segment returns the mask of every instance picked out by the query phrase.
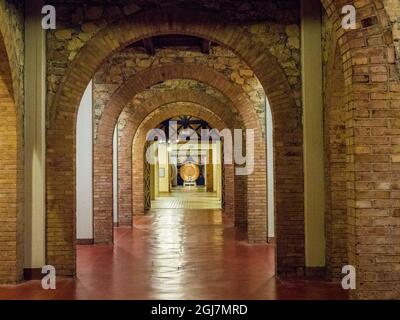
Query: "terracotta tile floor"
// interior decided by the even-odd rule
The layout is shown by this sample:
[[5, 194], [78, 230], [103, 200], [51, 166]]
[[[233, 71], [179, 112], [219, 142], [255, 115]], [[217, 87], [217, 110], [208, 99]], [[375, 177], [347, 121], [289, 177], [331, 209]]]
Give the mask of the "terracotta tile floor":
[[307, 281], [296, 281], [282, 282], [274, 277], [274, 247], [270, 245], [252, 246], [246, 244], [241, 233], [233, 228], [230, 220], [223, 217], [219, 210], [185, 210], [169, 209], [152, 211], [148, 216], [135, 218], [135, 228], [116, 228], [115, 233], [115, 246], [78, 246], [77, 279], [57, 279], [57, 290], [45, 291], [41, 289], [40, 281], [30, 281], [17, 286], [0, 286], [0, 299], [256, 299], [345, 299], [348, 295], [335, 284]]

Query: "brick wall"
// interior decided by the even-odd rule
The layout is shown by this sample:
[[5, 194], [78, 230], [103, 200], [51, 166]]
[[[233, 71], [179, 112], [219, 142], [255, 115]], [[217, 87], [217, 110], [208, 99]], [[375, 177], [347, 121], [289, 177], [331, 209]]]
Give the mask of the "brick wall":
[[21, 14], [21, 3], [17, 1], [0, 1], [0, 283], [13, 283], [22, 280], [23, 258], [24, 253], [23, 248], [24, 243], [23, 230], [24, 225], [23, 176], [23, 49], [23, 20]]
[[325, 132], [324, 136], [325, 144], [326, 209], [325, 221], [326, 231], [326, 264], [328, 277], [336, 280], [342, 277], [341, 271], [343, 266], [348, 265], [347, 248], [347, 218], [346, 213], [347, 205], [346, 184], [347, 180], [346, 169], [346, 109], [344, 77], [339, 49], [335, 47], [336, 43], [333, 43], [331, 53], [333, 56], [326, 75], [327, 79], [324, 116]]
[[384, 0], [383, 2], [391, 26], [395, 50], [396, 58], [396, 64], [398, 69], [400, 70], [400, 6], [397, 0]]
[[[340, 9], [341, 1], [323, 1], [334, 31], [332, 37], [337, 39], [342, 67], [344, 90], [343, 100], [345, 104], [346, 180], [347, 208], [346, 212], [347, 230], [347, 263], [357, 267], [357, 290], [350, 292], [352, 298], [370, 299], [399, 298], [400, 276], [398, 269], [399, 256], [397, 248], [399, 243], [399, 220], [397, 214], [399, 204], [398, 197], [397, 169], [399, 132], [396, 125], [400, 98], [398, 94], [398, 72], [396, 65], [395, 45], [393, 41], [393, 26], [386, 12], [382, 1], [353, 1], [357, 9], [357, 29], [345, 32], [340, 26]], [[330, 59], [336, 59], [333, 54]]]

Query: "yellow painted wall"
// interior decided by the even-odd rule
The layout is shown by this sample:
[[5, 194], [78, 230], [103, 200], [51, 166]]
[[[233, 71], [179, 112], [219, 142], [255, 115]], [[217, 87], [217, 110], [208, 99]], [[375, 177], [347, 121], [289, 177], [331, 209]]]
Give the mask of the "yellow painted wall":
[[150, 165], [150, 192], [151, 200], [155, 200], [156, 195], [155, 186], [155, 172], [156, 166], [154, 165]]
[[153, 185], [155, 196], [156, 199], [159, 195], [159, 168], [158, 161], [155, 165], [154, 176], [155, 174], [154, 183], [154, 187]]
[[25, 25], [25, 84], [25, 107], [25, 201], [25, 268], [42, 268], [45, 264], [45, 161], [45, 101], [46, 57], [45, 50], [46, 46], [45, 33], [41, 26], [41, 10], [43, 3], [39, 1], [26, 1], [26, 11], [30, 13], [26, 18]]
[[302, 0], [302, 30], [301, 34], [302, 46], [303, 101], [304, 151], [305, 219], [305, 244], [306, 266], [311, 267], [320, 267], [325, 265], [325, 234], [324, 217], [325, 213], [324, 164], [323, 131], [323, 98], [322, 75], [321, 24], [321, 9], [319, 0]]
[[212, 168], [213, 168], [213, 192], [215, 192], [220, 200], [222, 200], [222, 176], [221, 155], [221, 143], [219, 142], [215, 142], [211, 147], [210, 145], [212, 154], [214, 160]]
[[[169, 157], [168, 148], [166, 144], [159, 144], [158, 150], [159, 164], [159, 192], [169, 192]], [[163, 169], [164, 171], [164, 177], [161, 176], [160, 173]]]

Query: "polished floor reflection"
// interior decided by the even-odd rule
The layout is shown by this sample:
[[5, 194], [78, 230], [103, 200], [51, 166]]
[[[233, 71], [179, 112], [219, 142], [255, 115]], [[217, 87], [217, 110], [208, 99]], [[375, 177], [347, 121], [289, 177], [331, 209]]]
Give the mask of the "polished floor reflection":
[[344, 299], [347, 295], [335, 284], [313, 281], [281, 281], [274, 277], [274, 247], [270, 245], [262, 245], [252, 246], [247, 244], [242, 233], [234, 229], [231, 220], [221, 214], [221, 210], [154, 210], [147, 216], [134, 218], [135, 228], [115, 228], [115, 246], [78, 246], [78, 279], [57, 279], [57, 290], [45, 291], [41, 289], [40, 281], [32, 281], [16, 286], [0, 286], [0, 299]]
[[157, 209], [221, 209], [221, 202], [218, 197], [216, 192], [206, 192], [205, 188], [197, 187], [181, 187], [172, 189], [172, 192], [168, 193], [161, 193], [156, 199], [152, 201], [152, 208]]

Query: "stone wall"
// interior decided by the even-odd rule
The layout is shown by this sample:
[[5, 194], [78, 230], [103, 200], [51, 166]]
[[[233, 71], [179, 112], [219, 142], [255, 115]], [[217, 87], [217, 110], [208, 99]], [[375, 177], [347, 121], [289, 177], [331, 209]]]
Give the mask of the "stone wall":
[[[118, 122], [118, 126], [119, 140], [120, 141], [122, 136], [126, 133], [124, 130], [126, 125], [127, 117], [129, 117], [129, 109], [136, 108], [145, 103], [155, 94], [162, 92], [180, 90], [191, 90], [203, 92], [215, 98], [225, 105], [227, 109], [231, 109], [229, 100], [218, 91], [210, 86], [200, 82], [193, 80], [176, 79], [178, 80], [168, 80], [160, 84], [154, 86], [146, 90], [141, 93], [136, 95], [132, 100], [130, 104], [125, 108], [121, 114]], [[97, 124], [99, 120], [96, 115], [95, 120]], [[101, 95], [101, 93], [96, 90], [96, 94]], [[238, 117], [237, 111], [235, 114]], [[99, 87], [95, 89], [101, 89]], [[99, 106], [96, 103], [95, 106]], [[95, 101], [98, 102], [97, 98]], [[96, 111], [98, 112], [98, 108]]]
[[[246, 27], [252, 35], [252, 37], [255, 43], [259, 42], [267, 46], [272, 54], [277, 60], [284, 72], [292, 89], [300, 114], [301, 112], [301, 69], [300, 34], [300, 28], [297, 20], [281, 20], [286, 22], [275, 23], [267, 22], [257, 23], [247, 26]], [[294, 13], [289, 11], [288, 14]]]
[[[198, 52], [193, 48], [179, 48], [179, 50], [172, 48], [157, 49], [154, 56], [147, 55], [142, 49], [136, 48], [129, 48], [115, 55], [106, 62], [98, 72], [94, 79], [94, 102], [95, 106], [94, 113], [95, 114], [94, 131], [96, 137], [97, 125], [101, 117], [102, 111], [112, 95], [119, 86], [130, 77], [140, 71], [163, 64], [174, 63], [182, 63], [206, 65], [210, 67], [230, 78], [233, 83], [239, 84], [249, 96], [259, 116], [260, 122], [263, 128], [265, 123], [265, 113], [264, 90], [255, 75], [243, 61], [231, 51], [219, 46], [213, 46], [209, 55]], [[291, 36], [287, 39], [296, 43], [297, 49], [293, 48], [292, 50], [286, 48], [284, 44], [278, 42], [283, 36], [273, 32], [266, 32], [270, 29], [264, 26], [256, 25], [252, 32], [257, 35], [255, 40], [267, 42], [263, 39], [271, 39], [270, 46], [279, 59], [287, 75], [294, 92], [298, 106], [301, 106], [301, 84], [298, 60], [300, 57], [298, 45], [299, 41], [298, 26], [292, 25], [286, 29], [289, 34], [295, 34], [297, 38]]]
[[[53, 98], [67, 68], [78, 52], [94, 35], [112, 22], [133, 14], [141, 10], [163, 7], [175, 6], [181, 8], [210, 11], [216, 13], [236, 23], [241, 23], [251, 34], [255, 43], [260, 42], [266, 45], [277, 59], [288, 79], [294, 93], [299, 110], [299, 119], [301, 114], [300, 40], [299, 27], [299, 0], [280, 1], [279, 4], [260, 1], [248, 1], [244, 3], [233, 1], [213, 1], [205, 0], [193, 2], [177, 1], [133, 1], [123, 0], [113, 1], [112, 5], [105, 1], [68, 1], [54, 0], [49, 2], [57, 8], [57, 30], [48, 32], [48, 105], [52, 104]], [[216, 48], [212, 54], [217, 58], [229, 58], [227, 62], [216, 61], [215, 63], [220, 70], [232, 68], [232, 77], [233, 81], [245, 86], [257, 87], [256, 82], [246, 66], [242, 66], [239, 58], [221, 48]], [[138, 53], [139, 63], [135, 68], [147, 68], [153, 64], [148, 58]], [[250, 84], [244, 82], [246, 77], [252, 78]], [[238, 69], [243, 69], [243, 74], [237, 73]], [[252, 97], [255, 99], [261, 101], [261, 97]], [[201, 60], [200, 54], [196, 60]], [[261, 95], [260, 91], [254, 95]]]
[[[94, 133], [96, 138], [97, 128], [104, 108], [117, 88], [132, 76], [145, 69], [171, 63], [194, 64], [209, 66], [228, 77], [232, 82], [240, 85], [248, 95], [257, 111], [261, 124], [265, 124], [264, 117], [264, 92], [259, 82], [252, 71], [236, 56], [228, 50], [218, 47], [213, 47], [209, 55], [193, 51], [184, 51], [171, 48], [159, 49], [153, 57], [146, 54], [140, 49], [130, 48], [114, 56], [99, 70], [94, 78], [93, 85], [94, 113], [95, 117], [94, 122]], [[178, 80], [168, 80], [161, 84], [152, 87], [151, 90], [174, 90], [177, 88], [198, 90], [212, 95], [219, 99], [223, 103], [228, 104], [230, 103], [224, 95], [217, 90], [205, 84], [192, 80], [176, 79]], [[137, 105], [141, 103], [145, 100], [148, 93], [144, 92], [133, 97], [132, 104]]]
[[19, 0], [0, 0], [0, 23], [3, 34], [5, 45], [9, 58], [11, 69], [14, 91], [14, 96], [15, 102], [19, 110], [23, 115], [24, 93], [24, 24], [23, 1]]

